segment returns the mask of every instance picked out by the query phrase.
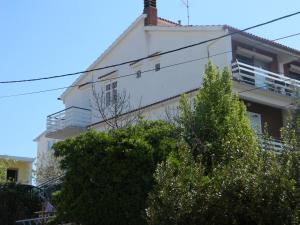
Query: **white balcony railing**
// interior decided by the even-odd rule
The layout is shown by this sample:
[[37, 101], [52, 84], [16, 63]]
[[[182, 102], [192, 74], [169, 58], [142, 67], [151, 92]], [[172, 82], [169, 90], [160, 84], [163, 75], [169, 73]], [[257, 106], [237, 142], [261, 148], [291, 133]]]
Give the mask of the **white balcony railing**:
[[270, 140], [260, 139], [259, 141], [263, 149], [268, 150], [268, 148], [272, 148], [270, 149], [274, 150], [279, 153], [282, 151], [283, 147], [283, 145], [281, 141], [277, 139], [273, 138]]
[[48, 133], [57, 131], [62, 130], [66, 128], [73, 127], [84, 128], [90, 124], [91, 120], [91, 110], [83, 108], [77, 107], [70, 107], [66, 109], [50, 115], [47, 118], [47, 131]]
[[300, 81], [285, 76], [280, 74], [275, 73], [253, 66], [237, 61], [232, 64], [232, 71], [234, 80], [256, 86], [259, 89], [265, 90], [269, 90], [283, 95], [289, 96], [293, 96], [298, 95], [300, 88]]

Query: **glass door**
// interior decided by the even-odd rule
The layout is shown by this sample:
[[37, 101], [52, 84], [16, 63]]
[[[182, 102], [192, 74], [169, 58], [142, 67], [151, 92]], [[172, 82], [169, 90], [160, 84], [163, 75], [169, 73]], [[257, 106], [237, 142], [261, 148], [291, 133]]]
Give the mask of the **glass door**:
[[262, 71], [261, 69], [266, 70], [270, 70], [270, 68], [269, 63], [267, 63], [263, 61], [255, 59], [254, 62], [254, 66], [258, 68], [255, 72], [255, 86], [257, 87], [261, 87], [262, 89], [266, 89], [266, 78], [267, 74]]
[[262, 133], [262, 122], [261, 115], [257, 113], [251, 112], [247, 112], [247, 115], [249, 119], [251, 127], [255, 132], [257, 135], [261, 135]]

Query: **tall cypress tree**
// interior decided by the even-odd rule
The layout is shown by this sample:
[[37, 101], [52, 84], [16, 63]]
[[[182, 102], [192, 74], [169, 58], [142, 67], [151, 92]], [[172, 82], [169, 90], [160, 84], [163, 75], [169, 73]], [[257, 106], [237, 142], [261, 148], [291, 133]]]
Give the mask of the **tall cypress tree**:
[[211, 172], [213, 167], [221, 164], [223, 165], [233, 160], [246, 157], [248, 162], [251, 159], [255, 160], [257, 149], [256, 137], [250, 126], [246, 113], [245, 107], [236, 94], [232, 92], [231, 73], [225, 68], [222, 73], [210, 62], [209, 62], [206, 68], [204, 77], [203, 86], [191, 103], [186, 96], [182, 97], [180, 103], [180, 122], [183, 129], [183, 135], [185, 140], [189, 145], [194, 155], [201, 156], [203, 165], [205, 166], [207, 173]]

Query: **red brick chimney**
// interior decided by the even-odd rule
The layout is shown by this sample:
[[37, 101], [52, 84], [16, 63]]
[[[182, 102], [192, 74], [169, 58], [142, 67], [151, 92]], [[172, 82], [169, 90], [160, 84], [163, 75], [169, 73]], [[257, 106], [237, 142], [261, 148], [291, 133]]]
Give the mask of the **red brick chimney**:
[[144, 14], [148, 15], [147, 16], [147, 18], [145, 20], [145, 25], [148, 26], [150, 25], [155, 26], [157, 25], [158, 18], [157, 15], [156, 0], [144, 0]]

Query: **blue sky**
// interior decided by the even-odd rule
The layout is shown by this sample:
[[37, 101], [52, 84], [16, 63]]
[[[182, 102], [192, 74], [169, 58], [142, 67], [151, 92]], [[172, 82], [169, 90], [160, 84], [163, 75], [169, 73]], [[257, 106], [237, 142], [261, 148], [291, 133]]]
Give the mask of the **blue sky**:
[[[54, 75], [84, 70], [136, 19], [143, 11], [143, 0], [122, 1], [118, 0], [103, 1], [95, 0], [28, 0], [24, 1], [14, 0], [0, 0], [0, 80], [15, 80]], [[47, 115], [63, 109], [63, 104], [56, 99], [63, 91], [57, 91], [35, 95], [9, 98], [1, 98], [1, 96], [61, 87], [69, 85], [77, 77], [73, 77], [30, 83], [0, 85], [0, 155], [4, 154], [33, 157], [36, 155], [36, 145], [32, 140], [45, 130]], [[244, 28], [277, 17], [300, 10], [300, 0], [270, 1], [261, 1], [256, 0], [246, 1], [229, 0], [225, 1], [210, 1], [190, 0], [191, 8], [191, 24], [199, 25], [204, 24], [228, 24], [238, 28]], [[252, 31], [251, 32], [270, 39], [274, 39], [282, 36], [300, 32], [300, 16], [296, 16]], [[186, 10], [180, 0], [158, 0], [158, 6], [159, 16], [175, 21], [181, 20], [186, 25]], [[300, 36], [280, 42], [289, 46], [300, 49]]]

